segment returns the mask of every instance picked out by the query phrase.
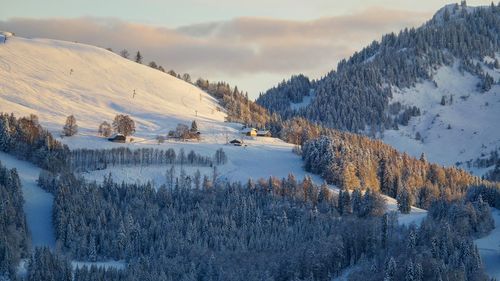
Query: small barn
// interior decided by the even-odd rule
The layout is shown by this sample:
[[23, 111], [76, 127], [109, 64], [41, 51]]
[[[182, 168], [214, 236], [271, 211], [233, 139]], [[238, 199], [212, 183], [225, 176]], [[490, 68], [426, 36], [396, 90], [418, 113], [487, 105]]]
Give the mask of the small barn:
[[234, 139], [228, 143], [232, 144], [236, 146], [241, 146], [243, 145], [243, 141], [235, 139]]
[[262, 137], [271, 137], [272, 135], [270, 131], [268, 130], [258, 130], [257, 132], [257, 136]]
[[111, 137], [107, 139], [109, 140], [108, 141], [120, 143], [125, 143], [126, 141], [126, 137], [124, 135], [120, 134], [116, 134]]
[[247, 136], [257, 136], [257, 130], [254, 128], [243, 128], [241, 131], [241, 133]]

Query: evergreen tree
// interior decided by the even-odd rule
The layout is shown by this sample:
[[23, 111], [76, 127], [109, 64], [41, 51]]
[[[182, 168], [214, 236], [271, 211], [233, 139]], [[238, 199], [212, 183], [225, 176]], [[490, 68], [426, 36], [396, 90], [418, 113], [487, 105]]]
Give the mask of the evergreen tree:
[[196, 121], [194, 119], [191, 124], [191, 128], [190, 131], [194, 133], [198, 132], [198, 126]]
[[398, 209], [401, 213], [406, 214], [410, 213], [411, 209], [411, 201], [410, 194], [407, 189], [408, 188], [403, 188], [399, 193], [397, 197], [397, 201]]
[[142, 60], [143, 58], [140, 52], [138, 50], [135, 57], [135, 62], [138, 63], [142, 64]]

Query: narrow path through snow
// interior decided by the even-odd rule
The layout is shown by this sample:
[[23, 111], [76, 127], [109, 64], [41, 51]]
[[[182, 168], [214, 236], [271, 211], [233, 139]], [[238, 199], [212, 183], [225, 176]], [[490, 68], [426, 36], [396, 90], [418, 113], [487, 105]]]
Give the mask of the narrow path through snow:
[[492, 208], [492, 215], [494, 219], [495, 223], [495, 229], [491, 231], [489, 235], [480, 239], [474, 240], [478, 248], [487, 274], [491, 277], [500, 280], [500, 210]]
[[16, 159], [15, 157], [2, 152], [0, 152], [0, 162], [9, 169], [16, 168], [18, 172], [21, 181], [23, 194], [25, 202], [23, 207], [26, 214], [27, 222], [30, 233], [31, 231], [32, 245], [33, 247], [44, 246], [54, 247], [55, 243], [55, 237], [52, 226], [52, 219], [53, 195], [41, 189], [36, 183], [41, 169], [28, 162]]

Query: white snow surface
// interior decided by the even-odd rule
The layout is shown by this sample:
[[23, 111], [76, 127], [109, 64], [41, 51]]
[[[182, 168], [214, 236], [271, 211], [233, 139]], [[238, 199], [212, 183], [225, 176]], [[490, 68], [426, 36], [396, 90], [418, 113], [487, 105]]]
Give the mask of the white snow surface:
[[307, 107], [314, 99], [316, 95], [313, 89], [312, 88], [309, 92], [309, 94], [303, 97], [302, 101], [299, 103], [291, 103], [290, 105], [293, 110], [299, 110], [299, 109]]
[[475, 242], [481, 255], [484, 266], [487, 274], [491, 277], [500, 280], [500, 210], [492, 208], [492, 215], [495, 222], [495, 229], [487, 236], [480, 239], [475, 240]]
[[53, 248], [55, 244], [55, 237], [52, 226], [52, 217], [53, 195], [41, 189], [36, 182], [40, 172], [39, 168], [27, 162], [19, 160], [12, 156], [2, 152], [0, 152], [0, 162], [9, 169], [16, 168], [21, 181], [23, 196], [25, 201], [23, 206], [27, 221], [28, 228], [31, 233], [31, 238], [33, 247], [46, 246]]
[[76, 118], [82, 134], [94, 133], [102, 121], [111, 122], [116, 114], [129, 114], [136, 122], [138, 135], [151, 138], [160, 133], [165, 134], [179, 123], [189, 124], [193, 120], [197, 120], [202, 131], [209, 125], [211, 129], [220, 129], [225, 113], [217, 111], [218, 104], [213, 98], [196, 87], [170, 75], [123, 58], [118, 55], [104, 49], [82, 44], [53, 40], [12, 37], [8, 43], [0, 46], [0, 112], [13, 112], [19, 116], [34, 113], [38, 115], [43, 125], [58, 135], [67, 116], [73, 114]]
[[[407, 152], [418, 158], [422, 152], [426, 154], [427, 160], [447, 166], [463, 163], [458, 166], [480, 176], [489, 169], [468, 168], [464, 163], [469, 160], [474, 160], [483, 154], [488, 156], [491, 151], [500, 147], [500, 131], [498, 127], [500, 120], [500, 85], [494, 85], [490, 91], [482, 93], [477, 90], [478, 78], [468, 73], [460, 73], [457, 62], [454, 66], [443, 66], [435, 72], [433, 80], [437, 83], [437, 88], [432, 81], [425, 81], [417, 83], [415, 87], [403, 89], [394, 88], [392, 102], [399, 102], [404, 105], [417, 106], [421, 111], [421, 116], [411, 118], [408, 126], [400, 126], [398, 130], [386, 130], [382, 140], [399, 150]], [[447, 102], [450, 96], [453, 96], [453, 102], [444, 106], [440, 104], [442, 96], [446, 96]], [[497, 80], [500, 76], [500, 69], [493, 70], [486, 70]], [[418, 131], [421, 135], [423, 140], [419, 141], [414, 138]]]

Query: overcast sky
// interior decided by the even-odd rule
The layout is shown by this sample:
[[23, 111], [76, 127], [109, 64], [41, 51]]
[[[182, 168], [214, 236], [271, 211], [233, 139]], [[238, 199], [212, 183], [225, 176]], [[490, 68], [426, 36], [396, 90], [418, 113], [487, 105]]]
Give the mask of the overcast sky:
[[[200, 76], [213, 80], [224, 80], [247, 90], [252, 97], [293, 74], [303, 73], [313, 78], [318, 78], [334, 68], [339, 60], [350, 55], [387, 32], [396, 32], [405, 27], [419, 26], [431, 17], [437, 9], [451, 2], [440, 0], [421, 0], [417, 1], [393, 0], [244, 0], [144, 0], [140, 1], [122, 0], [0, 0], [0, 29], [14, 31], [18, 36], [51, 38], [81, 42], [111, 48], [117, 51], [126, 48], [132, 53], [139, 49], [147, 62], [153, 60], [169, 69], [190, 73], [196, 78]], [[467, 5], [488, 5], [490, 1], [469, 1]]]

